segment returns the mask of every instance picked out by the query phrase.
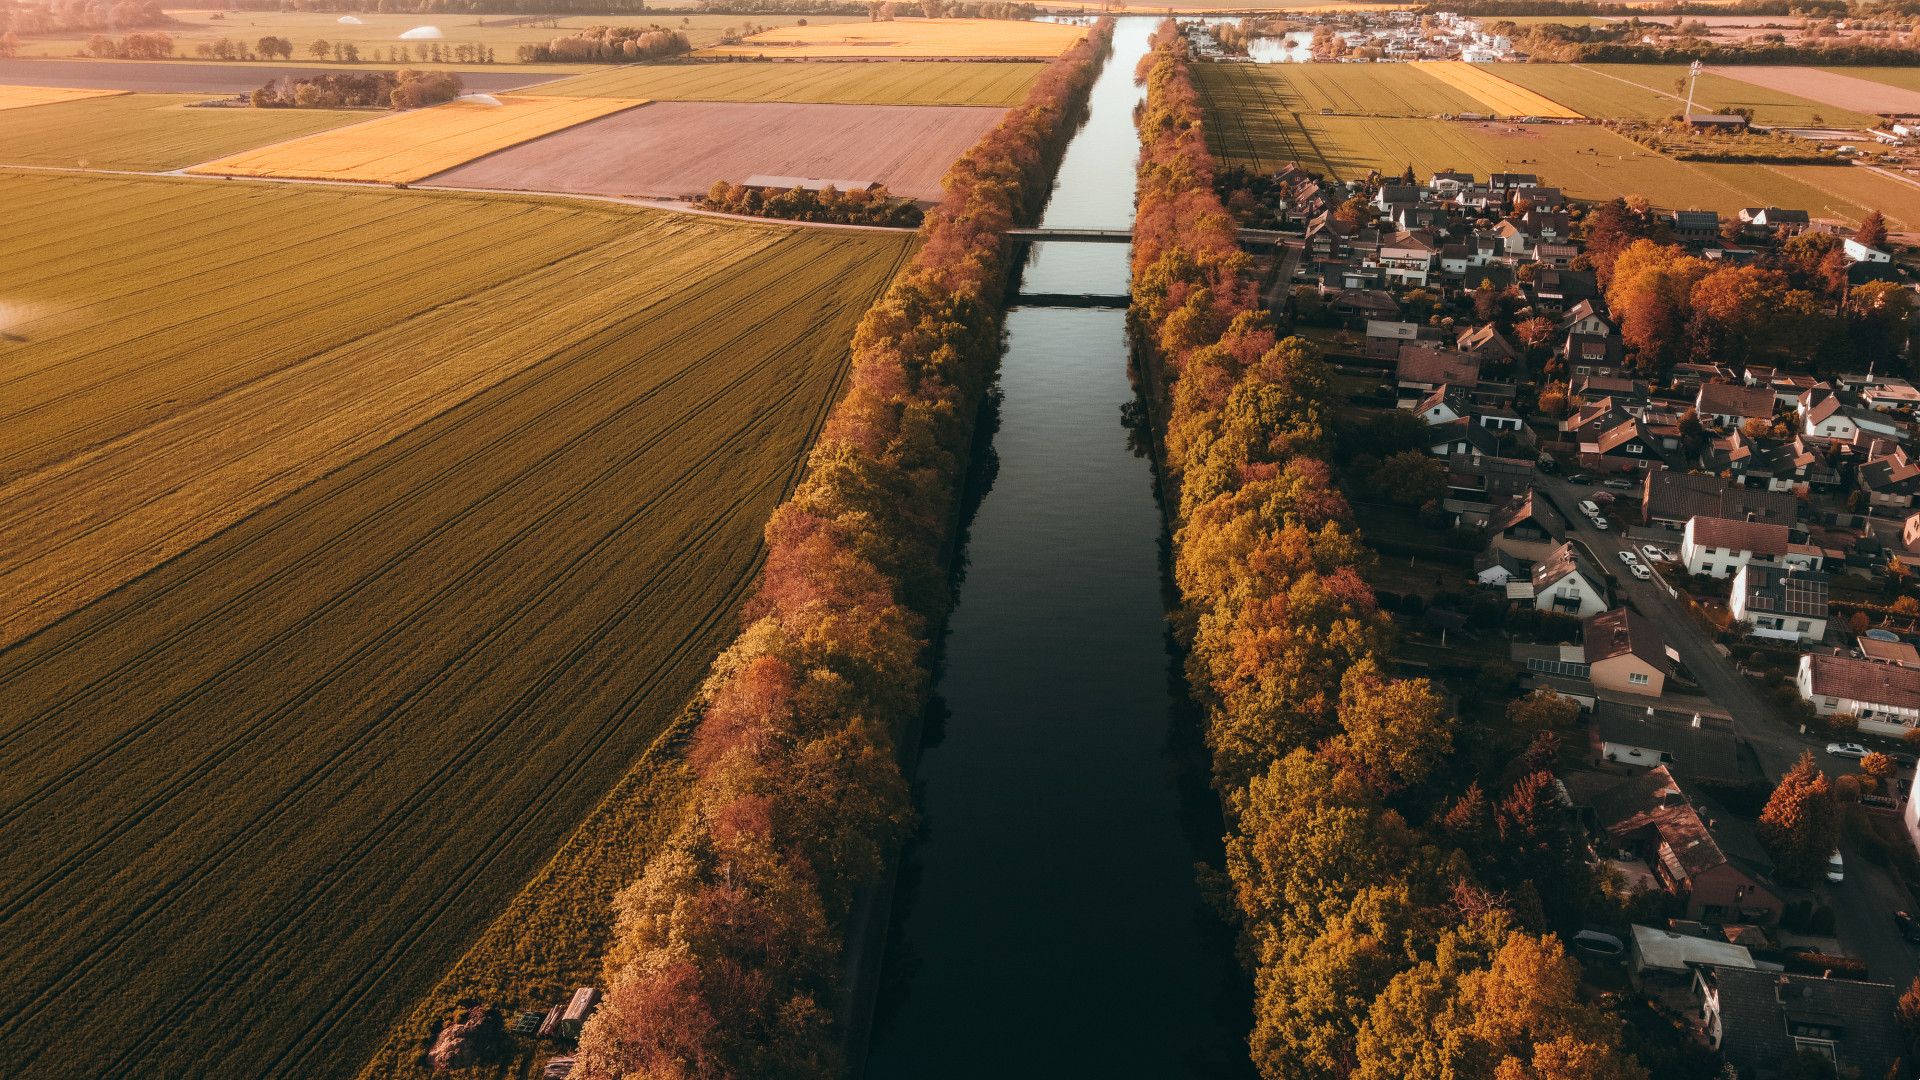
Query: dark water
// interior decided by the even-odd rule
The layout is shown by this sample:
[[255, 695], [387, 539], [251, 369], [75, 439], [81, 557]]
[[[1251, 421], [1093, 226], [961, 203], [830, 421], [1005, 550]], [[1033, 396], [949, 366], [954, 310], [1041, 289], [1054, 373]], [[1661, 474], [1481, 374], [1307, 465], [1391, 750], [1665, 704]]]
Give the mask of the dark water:
[[[1011, 312], [990, 450], [985, 454], [964, 555], [964, 570], [917, 778], [924, 831], [903, 862], [867, 1072], [870, 1077], [1104, 1076], [1109, 1077], [1244, 1076], [1247, 989], [1230, 956], [1231, 938], [1200, 897], [1195, 863], [1216, 858], [1220, 824], [1165, 622], [1164, 534], [1149, 460], [1136, 452], [1125, 418], [1133, 408], [1122, 312], [1018, 307]], [[1133, 71], [1154, 20], [1123, 19], [1085, 127], [1068, 152], [1045, 225], [1125, 227], [1131, 221], [1135, 154]], [[1126, 247], [1042, 244], [1023, 280], [1028, 292], [1111, 294], [1126, 288]]]

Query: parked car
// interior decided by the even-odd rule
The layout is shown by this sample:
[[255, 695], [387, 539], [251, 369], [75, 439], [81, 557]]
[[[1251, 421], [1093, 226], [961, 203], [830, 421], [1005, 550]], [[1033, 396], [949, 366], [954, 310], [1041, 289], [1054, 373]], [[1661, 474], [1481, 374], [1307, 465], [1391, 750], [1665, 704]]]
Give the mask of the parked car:
[[1664, 561], [1668, 558], [1661, 550], [1652, 544], [1642, 544], [1640, 550], [1650, 562], [1657, 562]]
[[1911, 769], [1920, 764], [1920, 757], [1906, 751], [1895, 750], [1891, 751], [1883, 751], [1887, 757], [1891, 758], [1896, 764], [1902, 767]]
[[1538, 458], [1537, 465], [1538, 469], [1543, 473], [1552, 474], [1557, 470], [1557, 460], [1550, 455], [1543, 454]]
[[1636, 579], [1643, 580], [1647, 580], [1651, 579], [1653, 575], [1651, 570], [1645, 564], [1637, 563], [1630, 568], [1632, 574]]
[[1592, 478], [1589, 474], [1577, 473], [1567, 477], [1568, 482], [1574, 484], [1585, 484], [1591, 482]]
[[1868, 751], [1858, 743], [1833, 742], [1826, 745], [1826, 753], [1831, 756], [1856, 759], [1864, 757]]
[[1591, 518], [1599, 514], [1600, 510], [1599, 506], [1594, 502], [1590, 500], [1583, 500], [1578, 503], [1578, 507], [1582, 513]]
[[1602, 516], [1596, 515], [1592, 517], [1591, 522], [1595, 528], [1601, 531], [1607, 531], [1610, 527], [1608, 520]]
[[1629, 481], [1619, 478], [1613, 478], [1605, 481], [1603, 486], [1618, 490], [1630, 490], [1634, 485]]
[[1582, 930], [1572, 937], [1572, 946], [1577, 953], [1597, 959], [1608, 960], [1617, 960], [1625, 956], [1626, 945], [1616, 936], [1596, 930]]
[[1920, 923], [1905, 911], [1897, 911], [1893, 913], [1893, 920], [1903, 939], [1910, 944], [1920, 945]]
[[1638, 558], [1632, 551], [1626, 550], [1622, 550], [1617, 553], [1620, 561], [1630, 567], [1640, 564]]
[[1836, 849], [1831, 854], [1825, 870], [1826, 881], [1833, 883], [1841, 883], [1844, 879], [1844, 864], [1841, 852]]

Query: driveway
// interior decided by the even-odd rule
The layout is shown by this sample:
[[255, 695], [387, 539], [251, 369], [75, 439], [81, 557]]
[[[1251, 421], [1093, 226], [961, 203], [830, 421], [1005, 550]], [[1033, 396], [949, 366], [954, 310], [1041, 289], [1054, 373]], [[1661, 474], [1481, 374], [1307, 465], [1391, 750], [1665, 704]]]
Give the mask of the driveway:
[[[1718, 651], [1708, 632], [1697, 623], [1682, 600], [1670, 596], [1657, 580], [1639, 581], [1623, 568], [1617, 553], [1629, 546], [1623, 535], [1625, 524], [1609, 515], [1610, 531], [1597, 530], [1579, 511], [1577, 504], [1594, 489], [1593, 485], [1572, 485], [1560, 476], [1536, 476], [1535, 485], [1547, 491], [1568, 520], [1571, 537], [1587, 548], [1604, 570], [1614, 575], [1616, 598], [1657, 623], [1704, 695], [1730, 712], [1736, 734], [1751, 746], [1769, 780], [1777, 780], [1810, 748], [1822, 769], [1831, 776], [1857, 771], [1855, 762], [1824, 756], [1825, 737], [1815, 734], [1803, 735], [1751, 680], [1737, 672], [1731, 659]], [[1915, 955], [1892, 923], [1893, 910], [1915, 911], [1914, 900], [1889, 872], [1873, 864], [1850, 844], [1842, 843], [1847, 879], [1838, 885], [1820, 885], [1835, 913], [1837, 935], [1852, 954], [1868, 960], [1870, 976], [1904, 989], [1916, 975]], [[1615, 492], [1624, 500], [1632, 494]]]

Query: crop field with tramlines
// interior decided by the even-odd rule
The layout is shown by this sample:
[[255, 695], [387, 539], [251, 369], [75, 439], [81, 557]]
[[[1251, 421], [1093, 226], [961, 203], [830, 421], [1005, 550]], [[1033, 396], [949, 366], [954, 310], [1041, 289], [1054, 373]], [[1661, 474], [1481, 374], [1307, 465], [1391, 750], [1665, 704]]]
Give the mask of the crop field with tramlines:
[[[1855, 224], [1871, 209], [1878, 209], [1899, 228], [1920, 224], [1920, 188], [1888, 175], [1856, 166], [1781, 166], [1684, 162], [1663, 156], [1599, 125], [1453, 121], [1405, 117], [1328, 116], [1290, 109], [1281, 82], [1246, 73], [1252, 66], [1205, 64], [1196, 67], [1197, 82], [1207, 103], [1207, 135], [1212, 152], [1225, 163], [1270, 171], [1292, 162], [1341, 179], [1363, 179], [1370, 170], [1395, 175], [1410, 165], [1422, 177], [1439, 169], [1533, 173], [1577, 199], [1596, 200], [1639, 193], [1665, 209], [1703, 208], [1732, 213], [1745, 206], [1773, 205], [1805, 207], [1818, 218]], [[1516, 70], [1560, 68], [1566, 65], [1505, 65]], [[1272, 65], [1277, 68], [1330, 65]]]
[[627, 99], [503, 96], [491, 101], [462, 98], [429, 108], [390, 113], [362, 123], [240, 153], [194, 167], [189, 172], [214, 175], [392, 182], [414, 182], [493, 152], [641, 104]]
[[726, 223], [598, 204], [239, 183], [0, 174], [10, 258], [0, 262], [0, 523], [0, 610], [8, 619], [0, 673], [0, 1076], [349, 1076], [678, 713], [724, 640], [758, 564], [763, 522], [788, 487], [843, 378], [851, 329], [905, 256], [905, 236]]
[[0, 164], [148, 171], [177, 169], [227, 154], [368, 120], [368, 112], [347, 110], [219, 108], [199, 107], [206, 95], [129, 93], [58, 102], [29, 108], [0, 110]]
[[934, 62], [900, 61], [890, 63], [811, 61], [803, 63], [723, 63], [610, 66], [526, 91], [533, 95], [597, 96], [665, 101], [677, 100], [892, 105], [1017, 105], [1044, 65], [1017, 61]]
[[880, 22], [852, 22], [786, 27], [757, 33], [736, 45], [717, 45], [698, 50], [697, 56], [764, 57], [778, 59], [828, 59], [993, 58], [1016, 57], [1051, 60], [1087, 35], [1085, 26], [1000, 19], [947, 19], [903, 18]]

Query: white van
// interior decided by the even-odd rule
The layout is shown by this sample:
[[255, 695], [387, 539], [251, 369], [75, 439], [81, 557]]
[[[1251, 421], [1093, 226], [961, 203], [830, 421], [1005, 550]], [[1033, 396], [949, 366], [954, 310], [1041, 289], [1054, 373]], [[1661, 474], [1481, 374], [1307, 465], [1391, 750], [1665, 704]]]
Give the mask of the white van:
[[1578, 505], [1580, 510], [1590, 518], [1597, 517], [1600, 513], [1600, 509], [1594, 501], [1590, 500], [1581, 500]]

